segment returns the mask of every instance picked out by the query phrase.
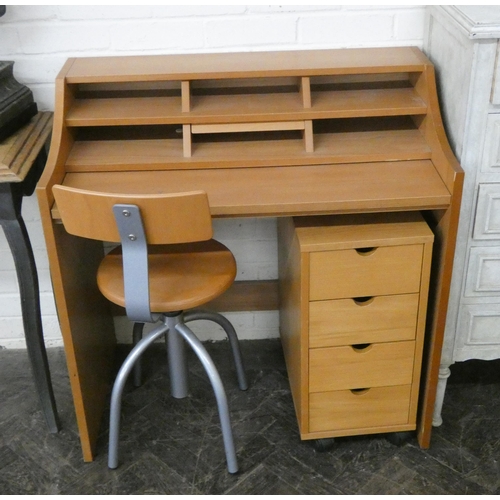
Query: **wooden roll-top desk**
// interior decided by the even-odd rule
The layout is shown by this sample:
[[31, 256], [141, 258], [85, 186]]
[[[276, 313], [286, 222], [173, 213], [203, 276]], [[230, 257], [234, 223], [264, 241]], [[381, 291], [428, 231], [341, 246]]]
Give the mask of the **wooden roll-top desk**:
[[[107, 192], [164, 193], [201, 189], [207, 191], [214, 217], [272, 217], [377, 212], [422, 211], [435, 236], [418, 429], [420, 446], [429, 447], [433, 405], [446, 313], [463, 177], [463, 173], [449, 147], [440, 118], [433, 65], [416, 47], [392, 48], [88, 58], [69, 59], [57, 78], [53, 136], [48, 163], [37, 189], [84, 458], [92, 461], [109, 386], [115, 339], [111, 309], [98, 291], [95, 280], [96, 268], [103, 254], [103, 244], [68, 236], [59, 220], [51, 188], [55, 183]], [[238, 282], [225, 298], [223, 311], [239, 309], [245, 294], [267, 298], [274, 304], [275, 283]], [[251, 301], [241, 307], [258, 309], [267, 306]]]

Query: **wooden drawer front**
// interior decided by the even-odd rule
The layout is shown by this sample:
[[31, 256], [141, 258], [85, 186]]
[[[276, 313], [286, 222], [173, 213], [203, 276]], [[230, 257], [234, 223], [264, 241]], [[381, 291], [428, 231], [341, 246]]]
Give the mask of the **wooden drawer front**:
[[[482, 157], [481, 168], [481, 172], [492, 173], [500, 173], [500, 114], [490, 114], [487, 118], [487, 126], [485, 140]], [[500, 89], [500, 80], [498, 83]], [[500, 92], [498, 96], [500, 98]]]
[[405, 294], [373, 297], [365, 301], [357, 301], [353, 299], [342, 299], [310, 302], [309, 309], [309, 347], [311, 348], [359, 344], [366, 343], [411, 340], [415, 338], [419, 298], [419, 294]]
[[473, 237], [478, 240], [483, 240], [500, 239], [500, 183], [480, 183], [479, 188], [477, 206], [477, 210], [474, 225]]
[[415, 342], [411, 341], [371, 344], [364, 348], [356, 348], [352, 346], [313, 349], [309, 350], [309, 393], [347, 389], [356, 389], [372, 387], [411, 384], [413, 371]]
[[487, 360], [495, 359], [500, 357], [500, 303], [485, 303], [481, 304], [466, 304], [461, 307], [457, 329], [459, 333], [456, 339], [454, 359], [461, 361], [473, 358], [477, 358]]
[[464, 296], [469, 297], [478, 297], [483, 296], [500, 297], [500, 250], [497, 245], [492, 247], [472, 247], [470, 250]]
[[412, 293], [419, 292], [423, 245], [402, 245], [404, 246], [380, 247], [368, 252], [362, 252], [352, 249], [311, 253], [310, 260], [310, 300], [318, 300]]
[[314, 432], [334, 430], [364, 428], [395, 425], [403, 425], [408, 423], [411, 385], [373, 388], [363, 391], [354, 391], [346, 390], [310, 394], [309, 421], [309, 432]]

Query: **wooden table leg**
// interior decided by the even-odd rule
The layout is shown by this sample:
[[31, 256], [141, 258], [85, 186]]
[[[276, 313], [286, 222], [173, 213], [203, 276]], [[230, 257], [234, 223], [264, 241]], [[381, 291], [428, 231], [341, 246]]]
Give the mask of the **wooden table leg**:
[[30, 359], [35, 385], [50, 433], [58, 433], [60, 426], [51, 381], [49, 367], [45, 348], [41, 318], [38, 277], [32, 248], [24, 221], [21, 215], [22, 194], [20, 185], [11, 183], [0, 184], [0, 224], [3, 229], [14, 259], [19, 285], [24, 329], [28, 354]]

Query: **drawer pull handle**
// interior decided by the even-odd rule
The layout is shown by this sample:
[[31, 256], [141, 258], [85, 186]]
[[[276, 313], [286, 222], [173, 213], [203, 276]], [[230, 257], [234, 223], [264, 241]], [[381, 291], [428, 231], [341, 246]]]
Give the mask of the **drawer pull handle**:
[[372, 296], [368, 296], [366, 297], [356, 297], [352, 299], [357, 306], [365, 306], [369, 305], [374, 302], [374, 297]]
[[373, 345], [368, 343], [366, 344], [360, 344], [352, 345], [351, 348], [356, 352], [360, 353], [368, 351], [371, 347]]
[[377, 247], [365, 247], [361, 248], [356, 248], [355, 251], [361, 256], [368, 256], [373, 254], [377, 249]]
[[354, 395], [359, 396], [367, 393], [370, 389], [371, 388], [360, 388], [356, 389], [351, 389], [350, 392]]

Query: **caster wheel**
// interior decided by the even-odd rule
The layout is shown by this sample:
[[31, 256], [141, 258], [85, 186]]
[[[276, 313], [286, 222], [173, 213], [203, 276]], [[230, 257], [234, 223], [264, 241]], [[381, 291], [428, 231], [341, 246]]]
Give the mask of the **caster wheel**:
[[317, 439], [312, 441], [314, 449], [318, 452], [325, 452], [331, 450], [333, 447], [335, 442], [334, 438], [326, 438], [322, 439]]
[[407, 442], [410, 440], [413, 435], [413, 433], [409, 431], [404, 431], [406, 432], [398, 432], [390, 433], [386, 435], [386, 439], [392, 444], [398, 446], [402, 446]]

